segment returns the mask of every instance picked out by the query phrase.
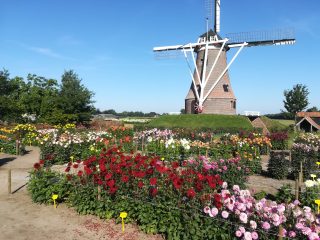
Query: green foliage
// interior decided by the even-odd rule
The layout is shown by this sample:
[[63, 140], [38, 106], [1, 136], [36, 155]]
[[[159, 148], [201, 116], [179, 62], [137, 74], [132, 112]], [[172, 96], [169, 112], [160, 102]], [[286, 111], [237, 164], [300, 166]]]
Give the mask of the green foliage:
[[289, 90], [285, 90], [284, 93], [285, 100], [283, 101], [285, 109], [290, 113], [292, 118], [294, 118], [295, 114], [305, 109], [308, 105], [309, 104], [308, 99], [309, 91], [306, 85], [298, 84], [297, 84], [293, 86], [293, 89]]
[[30, 179], [28, 183], [27, 189], [31, 195], [32, 200], [37, 203], [53, 204], [52, 195], [54, 194], [58, 194], [57, 202], [63, 202], [68, 197], [70, 189], [70, 183], [66, 180], [66, 176], [44, 169], [46, 170], [33, 170], [30, 174]]
[[252, 130], [253, 128], [247, 118], [243, 116], [219, 115], [211, 115], [207, 114], [203, 115], [185, 114], [181, 115], [167, 115], [156, 118], [145, 126], [151, 127], [162, 128], [170, 128], [168, 129], [177, 128], [206, 129], [210, 129], [219, 132], [233, 132], [241, 130]]
[[[285, 184], [279, 189], [275, 197], [276, 198], [275, 200], [280, 203], [289, 203], [294, 201], [295, 197], [292, 193], [292, 186], [289, 184]], [[311, 205], [307, 205], [305, 206], [310, 206]], [[302, 205], [304, 206], [306, 205]]]
[[300, 163], [302, 163], [303, 178], [307, 180], [310, 176], [310, 174], [312, 174], [318, 171], [318, 167], [316, 163], [320, 161], [320, 153], [316, 151], [312, 150], [309, 152], [305, 152], [297, 150], [293, 150], [295, 151], [292, 151], [292, 171], [294, 179], [298, 178], [298, 174], [300, 170]]
[[264, 123], [269, 131], [275, 132], [278, 131], [283, 131], [288, 129], [288, 127], [280, 122], [276, 120], [271, 119], [265, 116], [262, 116], [260, 117], [261, 119]]
[[81, 84], [81, 81], [73, 71], [67, 71], [63, 74], [61, 87], [59, 86], [57, 80], [53, 79], [49, 79], [33, 74], [29, 74], [26, 81], [19, 77], [17, 77], [10, 79], [8, 71], [0, 71], [0, 100], [1, 104], [0, 109], [0, 120], [4, 121], [20, 123], [28, 122], [32, 121], [49, 123], [50, 124], [67, 123], [71, 122], [78, 123], [85, 123], [89, 121], [93, 110], [92, 101], [93, 93]]
[[268, 166], [268, 173], [272, 178], [279, 179], [284, 179], [288, 176], [290, 164], [289, 160], [287, 158], [289, 157], [289, 153], [288, 152], [280, 151], [271, 151], [270, 154], [270, 158]]

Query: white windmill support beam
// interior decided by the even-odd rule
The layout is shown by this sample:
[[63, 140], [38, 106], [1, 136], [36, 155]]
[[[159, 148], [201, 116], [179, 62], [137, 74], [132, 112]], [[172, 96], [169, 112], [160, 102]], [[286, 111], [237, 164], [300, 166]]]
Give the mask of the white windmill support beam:
[[202, 77], [200, 82], [201, 88], [201, 95], [200, 93], [201, 98], [203, 97], [203, 93], [202, 89], [204, 89], [204, 86], [206, 78], [206, 70], [208, 58], [208, 44], [206, 44], [205, 50], [204, 54], [203, 67]]
[[[197, 100], [200, 101], [199, 94], [196, 86], [196, 82], [194, 78], [190, 64], [188, 58], [187, 53], [188, 52], [184, 51], [183, 50], [184, 54], [189, 70], [189, 72], [191, 76], [194, 88], [194, 92], [195, 90]], [[192, 53], [193, 55], [193, 52]]]
[[[156, 47], [153, 48], [153, 51], [157, 52], [158, 51], [162, 51], [177, 50], [181, 50], [186, 49], [191, 47], [193, 50], [196, 47], [202, 46], [206, 45], [206, 42], [202, 42], [198, 43], [193, 43], [182, 45], [174, 45], [170, 46]], [[221, 43], [224, 41], [222, 40], [219, 40], [215, 41], [209, 41], [208, 43], [209, 45], [214, 44]]]
[[205, 87], [208, 81], [210, 76], [211, 76], [213, 69], [214, 69], [219, 58], [223, 49], [224, 49], [225, 45], [228, 40], [229, 39], [224, 39], [223, 45], [221, 47], [215, 60], [213, 64], [207, 77], [206, 76], [204, 87]]
[[[196, 73], [199, 81], [200, 81], [200, 76], [198, 68], [196, 62], [194, 51], [191, 51], [191, 54], [192, 58], [195, 68]], [[192, 49], [191, 45], [190, 47], [190, 51]]]
[[223, 76], [232, 64], [237, 57], [238, 55], [241, 51], [247, 44], [248, 43], [242, 43], [242, 45], [237, 52], [233, 57], [232, 59], [221, 74], [220, 75], [216, 81], [212, 86], [205, 96], [204, 99], [205, 101], [206, 99], [218, 83], [221, 80]]
[[218, 33], [220, 32], [220, 0], [215, 0], [215, 32]]

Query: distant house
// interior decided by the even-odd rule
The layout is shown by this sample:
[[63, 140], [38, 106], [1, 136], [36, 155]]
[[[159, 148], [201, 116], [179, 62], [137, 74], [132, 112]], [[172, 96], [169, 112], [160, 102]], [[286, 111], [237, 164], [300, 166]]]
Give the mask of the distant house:
[[296, 115], [296, 127], [299, 131], [300, 130], [307, 132], [315, 132], [320, 131], [320, 112], [298, 112]]
[[93, 116], [93, 120], [97, 120], [112, 121], [119, 121], [119, 117], [112, 114], [98, 114]]

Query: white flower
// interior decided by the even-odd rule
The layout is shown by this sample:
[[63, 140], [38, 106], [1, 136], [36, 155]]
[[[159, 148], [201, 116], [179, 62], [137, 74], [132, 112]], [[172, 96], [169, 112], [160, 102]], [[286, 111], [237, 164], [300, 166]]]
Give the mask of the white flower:
[[314, 186], [316, 182], [312, 180], [306, 180], [305, 183], [306, 187], [309, 188]]

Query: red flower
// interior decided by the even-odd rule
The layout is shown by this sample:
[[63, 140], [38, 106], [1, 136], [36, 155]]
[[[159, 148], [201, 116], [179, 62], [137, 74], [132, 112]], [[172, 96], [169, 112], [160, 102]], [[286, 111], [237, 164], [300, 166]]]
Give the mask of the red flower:
[[67, 167], [65, 170], [65, 172], [69, 172], [70, 171], [70, 167]]
[[112, 173], [107, 173], [105, 176], [105, 180], [107, 180], [111, 179], [112, 175]]
[[150, 178], [150, 185], [155, 186], [157, 182], [157, 179], [155, 178]]
[[107, 184], [111, 189], [115, 184], [115, 180], [112, 179], [108, 181]]
[[67, 181], [70, 181], [72, 179], [72, 175], [68, 174], [66, 175]]
[[154, 172], [153, 168], [149, 168], [146, 172], [146, 174], [151, 175], [154, 173]]
[[179, 163], [177, 162], [172, 162], [171, 166], [172, 166], [173, 169], [175, 169], [179, 167]]
[[174, 179], [173, 182], [174, 187], [178, 190], [179, 189], [180, 189], [183, 183], [183, 179], [177, 177], [177, 178]]
[[157, 188], [151, 188], [150, 190], [150, 194], [153, 198], [154, 197], [156, 196], [158, 192]]
[[78, 164], [73, 164], [73, 168], [78, 168]]
[[35, 170], [39, 170], [41, 166], [40, 165], [39, 163], [35, 163], [33, 166]]
[[141, 181], [138, 182], [138, 187], [141, 188], [144, 186], [144, 183]]
[[104, 162], [100, 162], [99, 167], [101, 172], [105, 172], [106, 170], [106, 168]]
[[111, 187], [109, 190], [109, 193], [112, 194], [113, 194], [117, 191], [118, 187], [114, 186], [115, 187]]
[[84, 169], [87, 175], [89, 175], [93, 172], [89, 167], [85, 166], [84, 165]]
[[45, 161], [44, 160], [40, 160], [39, 163], [40, 164], [44, 164]]
[[122, 175], [121, 181], [125, 183], [129, 181], [129, 177], [125, 175], [123, 177]]
[[191, 188], [187, 191], [187, 195], [190, 199], [191, 198], [195, 197], [196, 194], [193, 188]]
[[80, 172], [79, 170], [77, 175], [80, 177], [83, 175], [83, 171], [80, 170]]

